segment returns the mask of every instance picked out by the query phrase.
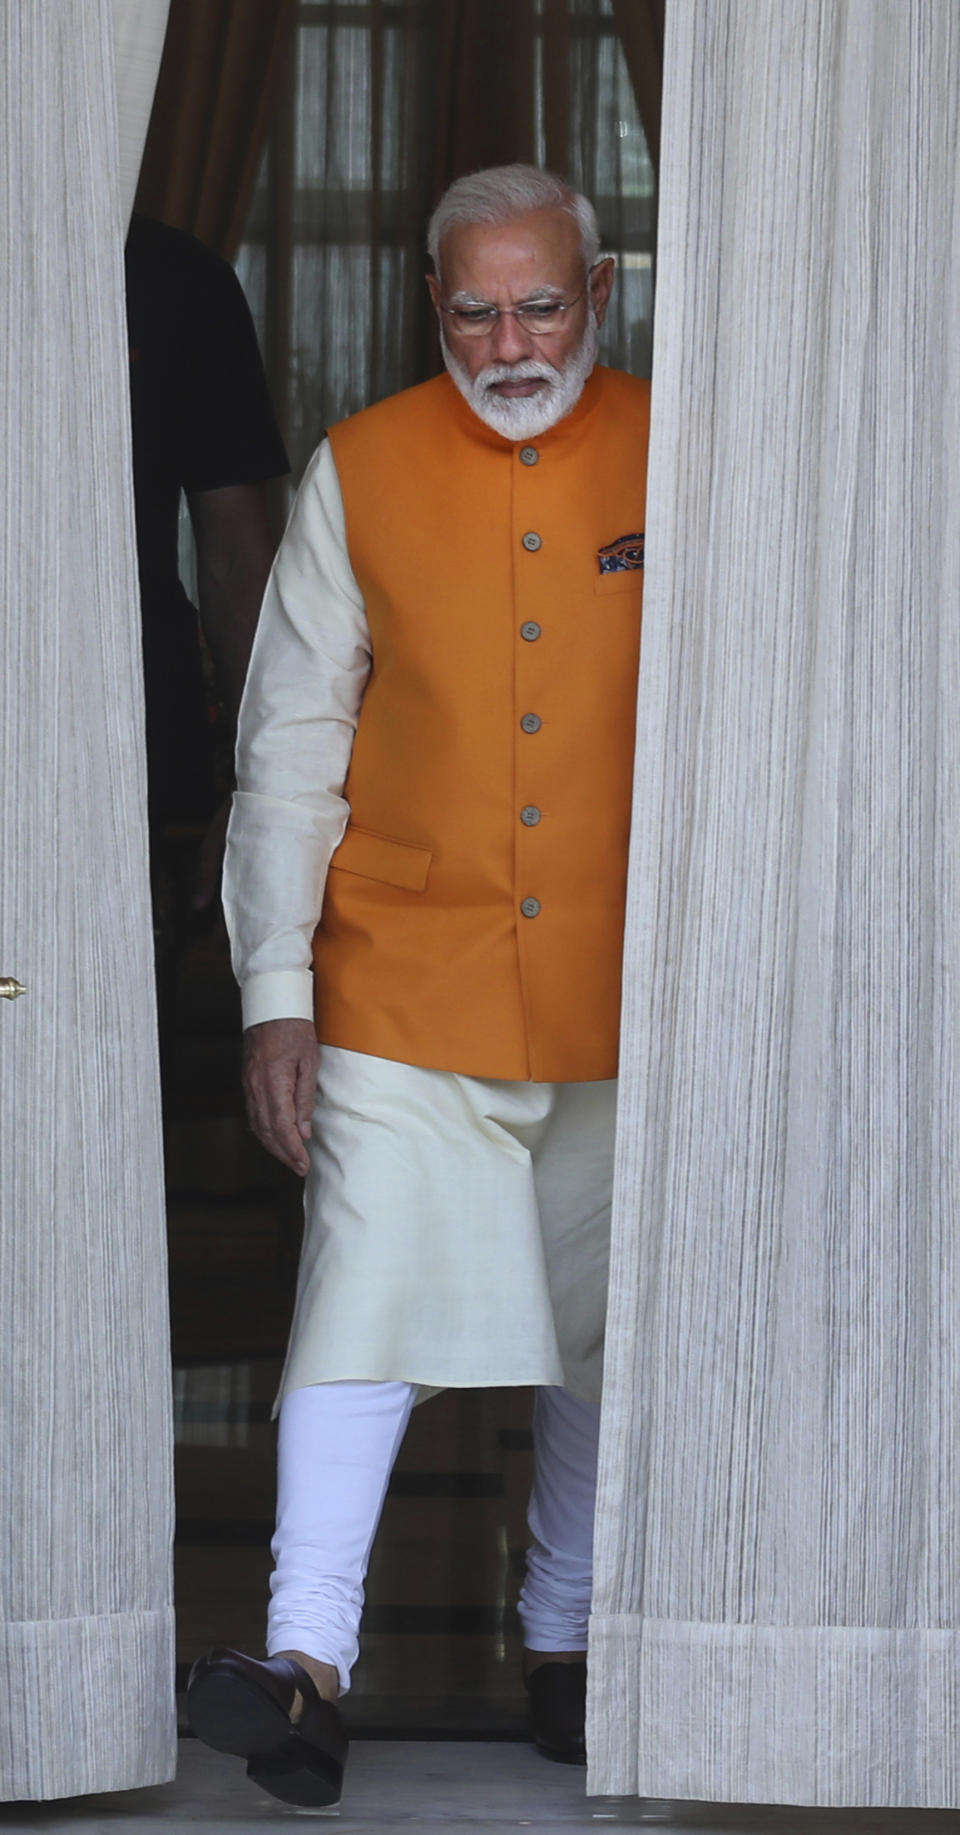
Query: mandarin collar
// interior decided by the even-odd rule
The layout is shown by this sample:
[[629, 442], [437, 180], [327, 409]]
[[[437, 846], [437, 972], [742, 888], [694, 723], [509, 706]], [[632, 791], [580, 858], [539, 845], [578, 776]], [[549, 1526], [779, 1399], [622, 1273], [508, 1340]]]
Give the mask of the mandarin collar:
[[588, 419], [592, 417], [602, 397], [606, 367], [597, 363], [587, 379], [578, 401], [565, 417], [541, 434], [514, 440], [499, 433], [480, 418], [465, 400], [447, 372], [442, 376], [461, 427], [470, 438], [492, 450], [512, 455], [522, 447], [535, 444], [538, 449], [559, 448], [577, 437]]

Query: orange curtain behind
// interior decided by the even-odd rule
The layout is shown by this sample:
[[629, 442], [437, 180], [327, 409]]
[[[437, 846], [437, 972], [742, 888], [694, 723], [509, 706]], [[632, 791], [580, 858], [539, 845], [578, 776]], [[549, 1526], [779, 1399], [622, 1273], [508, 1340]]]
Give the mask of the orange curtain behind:
[[234, 254], [242, 234], [279, 79], [288, 53], [295, 19], [294, 0], [171, 0], [168, 27], [135, 208], [190, 232], [228, 258]]

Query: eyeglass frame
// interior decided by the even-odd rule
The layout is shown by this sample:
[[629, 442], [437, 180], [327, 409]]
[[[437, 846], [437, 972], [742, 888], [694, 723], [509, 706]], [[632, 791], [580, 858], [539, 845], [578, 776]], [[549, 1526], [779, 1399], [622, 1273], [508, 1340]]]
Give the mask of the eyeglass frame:
[[501, 308], [490, 302], [488, 306], [458, 307], [449, 306], [437, 299], [438, 310], [451, 318], [459, 312], [480, 311], [489, 312], [492, 316], [491, 321], [482, 329], [476, 332], [464, 331], [461, 325], [456, 327], [467, 338], [492, 335], [503, 317], [514, 317], [531, 336], [547, 336], [558, 330], [561, 326], [551, 326], [549, 330], [537, 331], [532, 324], [525, 323], [523, 315], [530, 306], [550, 306], [551, 312], [564, 314], [569, 311], [585, 297], [589, 290], [591, 276], [605, 257], [599, 257], [587, 271], [584, 287], [579, 294], [569, 301], [530, 300], [512, 308]]

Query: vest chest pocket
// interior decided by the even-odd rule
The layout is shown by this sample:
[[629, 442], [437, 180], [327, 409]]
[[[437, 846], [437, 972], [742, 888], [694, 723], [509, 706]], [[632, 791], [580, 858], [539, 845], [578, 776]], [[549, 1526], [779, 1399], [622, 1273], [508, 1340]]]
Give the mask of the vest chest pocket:
[[395, 840], [351, 824], [331, 859], [331, 870], [340, 870], [410, 891], [425, 890], [433, 851], [421, 845]]

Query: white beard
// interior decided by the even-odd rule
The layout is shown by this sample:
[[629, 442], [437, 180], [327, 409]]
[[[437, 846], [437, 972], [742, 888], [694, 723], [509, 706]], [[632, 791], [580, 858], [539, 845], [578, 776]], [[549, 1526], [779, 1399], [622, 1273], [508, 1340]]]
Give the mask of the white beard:
[[[511, 441], [528, 440], [543, 434], [568, 414], [576, 404], [597, 360], [599, 336], [595, 313], [591, 307], [581, 344], [562, 369], [540, 360], [528, 359], [511, 365], [501, 364], [488, 366], [472, 379], [461, 360], [451, 352], [441, 329], [441, 342], [446, 368], [467, 404], [485, 424]], [[543, 380], [546, 386], [532, 397], [511, 399], [498, 396], [491, 386], [497, 382], [529, 380]]]

